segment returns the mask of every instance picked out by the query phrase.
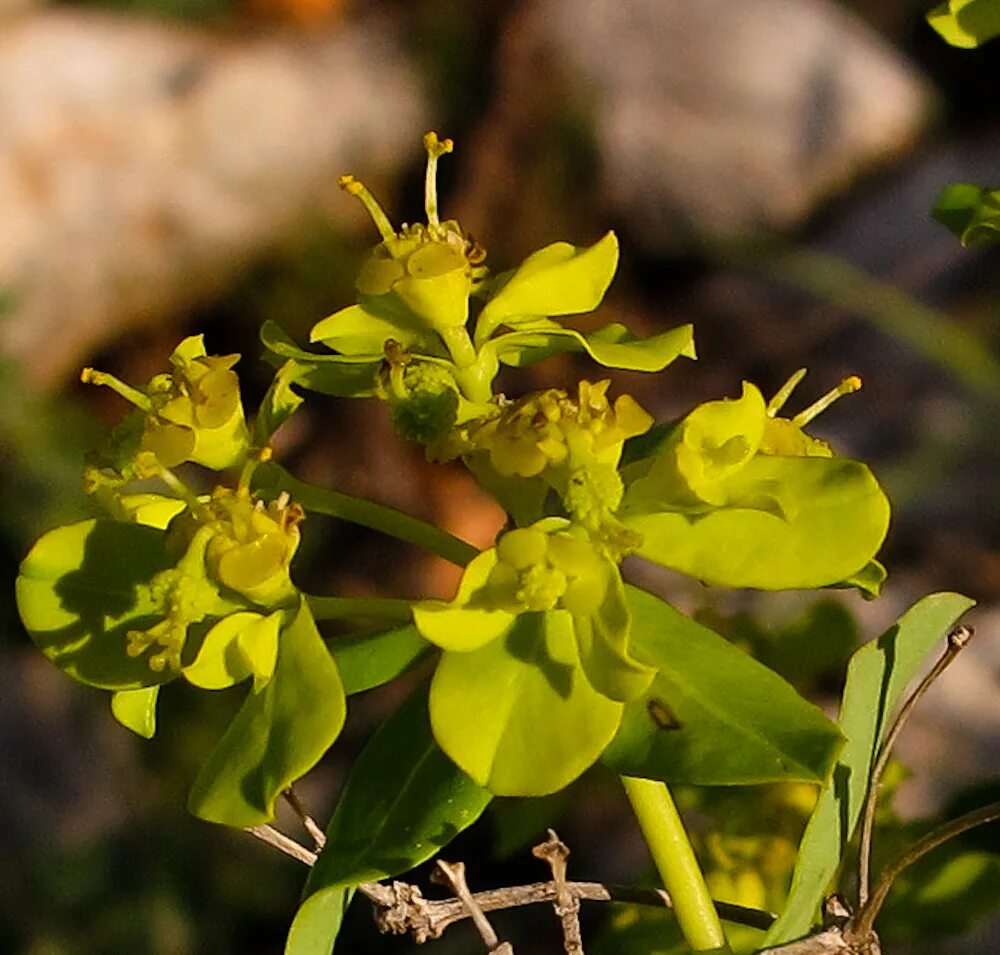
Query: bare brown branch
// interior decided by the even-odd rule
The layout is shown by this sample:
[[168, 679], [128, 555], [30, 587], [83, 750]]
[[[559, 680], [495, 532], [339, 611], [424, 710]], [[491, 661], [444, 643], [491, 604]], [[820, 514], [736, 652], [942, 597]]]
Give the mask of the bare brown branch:
[[579, 919], [580, 900], [569, 891], [566, 883], [567, 862], [570, 851], [553, 830], [549, 828], [547, 841], [538, 845], [531, 850], [534, 856], [547, 862], [551, 868], [555, 893], [554, 906], [555, 911], [560, 920], [563, 934], [565, 952], [569, 955], [583, 955], [583, 945]]
[[294, 840], [268, 825], [262, 825], [245, 829], [249, 834], [308, 866], [314, 865], [317, 857], [315, 853], [302, 846]]
[[317, 851], [321, 851], [326, 841], [325, 834], [316, 822], [301, 798], [291, 785], [282, 794], [299, 819], [307, 832], [313, 840]]
[[462, 862], [448, 863], [440, 859], [436, 861], [438, 871], [443, 877], [465, 909], [467, 914], [473, 921], [483, 940], [490, 955], [515, 955], [510, 943], [500, 941], [485, 915], [483, 910], [469, 889], [465, 879], [465, 867]]

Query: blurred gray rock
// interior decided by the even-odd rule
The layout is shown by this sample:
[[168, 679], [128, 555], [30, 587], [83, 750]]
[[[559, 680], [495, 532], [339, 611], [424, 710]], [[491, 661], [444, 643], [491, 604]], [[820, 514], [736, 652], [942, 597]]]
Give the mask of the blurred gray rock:
[[220, 290], [235, 271], [290, 232], [305, 215], [335, 202], [337, 216], [360, 222], [336, 189], [337, 175], [357, 168], [376, 181], [418, 150], [424, 123], [420, 87], [391, 34], [377, 25], [345, 25], [335, 33], [307, 37], [294, 34], [223, 39], [170, 23], [53, 9], [11, 20], [0, 35], [0, 289], [13, 297], [14, 311], [0, 322], [0, 354], [23, 364], [31, 381], [52, 384], [123, 328], [157, 321]]
[[520, 83], [527, 91], [545, 75], [559, 75], [569, 97], [589, 99], [607, 202], [651, 253], [676, 248], [696, 238], [724, 239], [760, 229], [779, 230], [795, 226], [824, 199], [865, 170], [908, 151], [921, 131], [933, 97], [927, 83], [891, 48], [839, 5], [821, 0], [533, 0], [509, 37], [508, 60], [536, 66]]

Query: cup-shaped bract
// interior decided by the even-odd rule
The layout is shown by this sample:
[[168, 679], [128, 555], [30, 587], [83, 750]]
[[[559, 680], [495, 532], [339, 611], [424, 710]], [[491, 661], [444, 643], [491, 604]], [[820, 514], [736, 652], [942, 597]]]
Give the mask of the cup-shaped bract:
[[196, 508], [189, 508], [171, 523], [169, 532], [175, 540], [190, 540], [207, 528], [211, 536], [205, 548], [205, 564], [211, 579], [256, 605], [270, 609], [286, 604], [297, 592], [290, 578], [290, 564], [301, 540], [298, 526], [304, 516], [303, 510], [283, 495], [268, 503], [255, 499], [243, 488], [233, 489], [218, 487], [208, 501]]

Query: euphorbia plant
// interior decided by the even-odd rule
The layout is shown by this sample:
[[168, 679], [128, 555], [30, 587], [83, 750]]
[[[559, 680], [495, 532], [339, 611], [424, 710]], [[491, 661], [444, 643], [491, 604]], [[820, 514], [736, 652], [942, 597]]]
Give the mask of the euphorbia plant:
[[[779, 676], [658, 597], [624, 582], [620, 564], [631, 554], [719, 587], [777, 589], [843, 587], [877, 595], [885, 574], [875, 558], [888, 527], [889, 503], [867, 465], [841, 456], [806, 430], [827, 404], [861, 385], [850, 377], [806, 409], [784, 416], [803, 370], [769, 399], [747, 381], [736, 396], [702, 404], [677, 421], [659, 424], [628, 394], [611, 395], [607, 378], [508, 398], [495, 387], [502, 366], [523, 367], [564, 351], [582, 352], [602, 366], [654, 373], [695, 354], [690, 325], [641, 340], [617, 323], [583, 334], [567, 322], [598, 307], [618, 265], [618, 244], [612, 232], [585, 249], [556, 241], [508, 272], [490, 273], [483, 248], [437, 212], [436, 164], [452, 143], [427, 134], [426, 222], [397, 229], [354, 176], [340, 183], [366, 205], [382, 238], [357, 275], [357, 301], [316, 324], [310, 337], [322, 350], [303, 350], [271, 323], [261, 333], [278, 373], [248, 429], [232, 356], [207, 356], [200, 335], [182, 341], [170, 359], [172, 370], [137, 388], [88, 369], [83, 380], [114, 388], [135, 407], [86, 467], [87, 485], [107, 515], [58, 528], [41, 538], [23, 562], [16, 589], [22, 620], [38, 647], [73, 678], [112, 691], [112, 713], [142, 736], [153, 736], [159, 687], [177, 678], [208, 691], [247, 682], [246, 700], [192, 784], [189, 805], [195, 816], [234, 827], [259, 827], [273, 820], [276, 800], [336, 743], [349, 695], [391, 681], [420, 656], [436, 655], [431, 681], [389, 718], [361, 756], [332, 821], [287, 946], [290, 953], [330, 950], [351, 888], [412, 868], [477, 818], [494, 795], [536, 796], [561, 790], [599, 760], [620, 773], [689, 944], [697, 951], [726, 949], [725, 938], [665, 783], [728, 785], [784, 781], [828, 782], [844, 742], [843, 732]], [[462, 461], [508, 515], [492, 546], [481, 552], [428, 524], [378, 505], [301, 482], [272, 460], [271, 438], [311, 391], [388, 403], [399, 434], [424, 446], [431, 461]], [[356, 521], [420, 546], [465, 567], [456, 594], [413, 601], [351, 599], [302, 593], [290, 568], [309, 511]], [[323, 638], [317, 620], [385, 619], [375, 635]], [[198, 495], [175, 471], [188, 463], [213, 472], [214, 491]]]

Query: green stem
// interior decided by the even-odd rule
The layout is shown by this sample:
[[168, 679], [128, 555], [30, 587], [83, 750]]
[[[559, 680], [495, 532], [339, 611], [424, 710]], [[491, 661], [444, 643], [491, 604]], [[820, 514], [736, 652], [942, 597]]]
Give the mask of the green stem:
[[364, 617], [370, 617], [407, 623], [411, 621], [412, 617], [409, 600], [386, 598], [348, 598], [305, 595], [309, 606], [315, 620], [327, 620]]
[[437, 556], [463, 567], [479, 553], [475, 547], [434, 525], [408, 515], [389, 507], [300, 481], [276, 464], [268, 461], [257, 469], [254, 482], [257, 490], [275, 493], [286, 491], [293, 500], [309, 511], [323, 514], [364, 526], [415, 545]]
[[685, 939], [694, 952], [713, 952], [726, 953], [730, 951], [717, 913], [688, 837], [668, 789], [663, 783], [646, 779], [622, 776], [622, 782], [664, 885], [672, 900], [672, 908]]
[[469, 368], [476, 363], [477, 354], [465, 326], [460, 326], [437, 328], [439, 335], [446, 346], [453, 361], [459, 369]]

